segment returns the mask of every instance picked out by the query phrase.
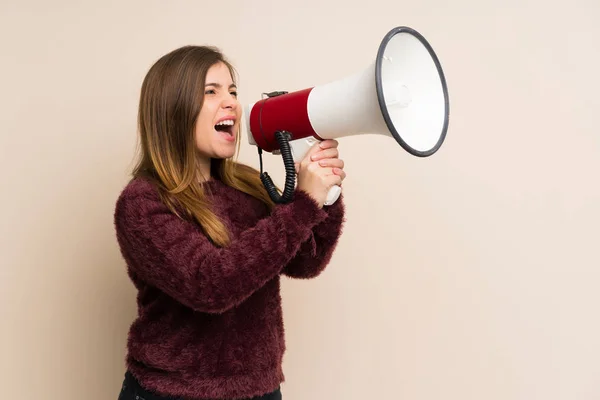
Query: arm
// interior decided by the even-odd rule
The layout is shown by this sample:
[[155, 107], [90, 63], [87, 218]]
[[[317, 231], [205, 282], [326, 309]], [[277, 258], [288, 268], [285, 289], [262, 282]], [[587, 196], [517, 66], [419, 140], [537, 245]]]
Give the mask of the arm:
[[327, 218], [314, 227], [309, 239], [303, 243], [295, 257], [287, 264], [282, 273], [288, 277], [306, 279], [313, 278], [319, 275], [329, 263], [342, 233], [343, 225], [345, 221], [345, 207], [342, 195], [333, 205], [324, 207], [327, 213]]
[[133, 274], [195, 310], [204, 312], [219, 313], [239, 304], [280, 272], [311, 234], [311, 229], [326, 218], [327, 214], [306, 195], [298, 195], [293, 202], [276, 206], [270, 216], [261, 220], [253, 227], [243, 232], [225, 248], [215, 247], [195, 225], [176, 216], [161, 202], [158, 196], [146, 190], [124, 193], [118, 200], [115, 213], [115, 223], [118, 240], [124, 256]]

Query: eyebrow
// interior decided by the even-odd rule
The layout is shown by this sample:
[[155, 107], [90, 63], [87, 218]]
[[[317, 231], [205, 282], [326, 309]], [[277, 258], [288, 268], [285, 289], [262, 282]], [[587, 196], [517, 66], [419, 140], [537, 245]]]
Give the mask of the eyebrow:
[[[206, 82], [205, 87], [209, 86], [213, 86], [217, 88], [221, 88], [222, 86], [221, 84], [217, 83], [207, 83]], [[231, 88], [236, 88], [238, 87], [234, 84], [232, 84], [228, 87]]]

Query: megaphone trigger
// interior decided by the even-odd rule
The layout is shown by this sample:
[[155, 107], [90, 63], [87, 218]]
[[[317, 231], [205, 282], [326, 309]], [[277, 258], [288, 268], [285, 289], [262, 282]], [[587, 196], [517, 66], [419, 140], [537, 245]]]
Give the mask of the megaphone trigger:
[[318, 145], [321, 141], [311, 136], [308, 137], [292, 140], [289, 142], [293, 157], [294, 162], [298, 163], [302, 161], [306, 156], [308, 152], [314, 145]]

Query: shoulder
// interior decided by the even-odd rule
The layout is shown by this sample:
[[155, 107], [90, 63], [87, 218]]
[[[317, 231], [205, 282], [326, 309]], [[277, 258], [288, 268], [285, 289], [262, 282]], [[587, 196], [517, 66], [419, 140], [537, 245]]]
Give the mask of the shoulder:
[[131, 179], [122, 190], [119, 197], [119, 200], [127, 199], [144, 198], [159, 198], [159, 194], [157, 186], [147, 178], [141, 177], [136, 177]]
[[150, 209], [163, 208], [167, 208], [162, 201], [157, 186], [150, 179], [141, 177], [135, 177], [129, 181], [118, 196], [115, 206], [115, 219], [132, 217]]

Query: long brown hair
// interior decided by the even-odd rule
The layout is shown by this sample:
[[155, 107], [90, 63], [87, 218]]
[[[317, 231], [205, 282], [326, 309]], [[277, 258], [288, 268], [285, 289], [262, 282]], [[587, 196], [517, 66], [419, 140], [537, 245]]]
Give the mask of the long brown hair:
[[[133, 177], [143, 177], [152, 181], [158, 189], [162, 199], [172, 212], [183, 218], [195, 220], [214, 244], [225, 247], [229, 242], [230, 238], [225, 226], [211, 209], [211, 205], [204, 191], [197, 165], [197, 155], [194, 134], [196, 121], [203, 103], [206, 75], [210, 67], [220, 62], [227, 66], [235, 83], [236, 71], [217, 48], [209, 46], [185, 46], [170, 52], [156, 61], [149, 70], [142, 84], [138, 116], [138, 129], [140, 144], [138, 161], [132, 173]], [[237, 189], [258, 199], [271, 209], [273, 204], [261, 181], [257, 170], [230, 159], [211, 159], [211, 176], [227, 185]], [[238, 145], [236, 155], [239, 151], [240, 135], [239, 129], [236, 135]]]

